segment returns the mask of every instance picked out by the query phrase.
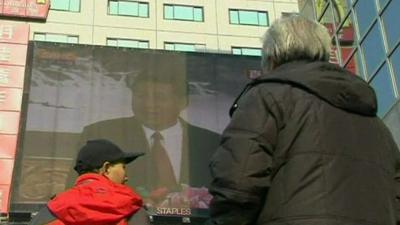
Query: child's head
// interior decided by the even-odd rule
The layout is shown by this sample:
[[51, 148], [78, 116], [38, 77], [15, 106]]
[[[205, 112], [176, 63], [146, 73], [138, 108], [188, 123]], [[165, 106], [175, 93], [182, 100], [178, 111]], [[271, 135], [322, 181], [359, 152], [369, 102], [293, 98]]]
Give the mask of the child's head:
[[81, 148], [79, 152], [76, 160], [76, 164], [74, 170], [80, 175], [87, 173], [96, 173], [101, 174], [109, 178], [113, 182], [122, 184], [126, 182], [127, 178], [125, 169], [125, 165], [131, 162], [145, 153], [124, 152], [116, 145], [110, 141], [105, 139], [98, 139], [94, 140], [90, 140]]

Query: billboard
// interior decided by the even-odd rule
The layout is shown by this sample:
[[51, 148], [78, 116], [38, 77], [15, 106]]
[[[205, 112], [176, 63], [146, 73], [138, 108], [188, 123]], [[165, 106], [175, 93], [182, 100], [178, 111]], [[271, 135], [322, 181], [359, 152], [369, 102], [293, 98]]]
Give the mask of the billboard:
[[199, 215], [206, 212], [211, 199], [207, 189], [210, 179], [208, 161], [220, 142], [220, 134], [229, 121], [228, 111], [233, 100], [249, 80], [248, 76], [258, 74], [260, 57], [172, 52], [156, 50], [144, 50], [107, 47], [34, 42], [29, 65], [29, 98], [22, 103], [26, 109], [25, 128], [20, 137], [21, 148], [13, 190], [12, 207], [16, 208], [28, 205], [44, 204], [54, 195], [72, 186], [77, 176], [73, 169], [78, 150], [87, 140], [101, 138], [109, 139], [126, 151], [147, 153], [127, 166], [129, 180], [127, 184], [134, 188], [144, 199], [149, 211], [156, 215], [176, 215], [180, 216]]
[[50, 0], [0, 0], [0, 16], [13, 17], [29, 18], [36, 19], [41, 19], [45, 20], [47, 18], [50, 5]]
[[0, 213], [7, 213], [9, 208], [11, 185], [15, 157], [16, 153], [17, 137], [19, 132], [20, 116], [23, 91], [24, 76], [29, 30], [29, 26], [25, 24], [19, 24], [0, 22], [0, 171], [2, 171], [2, 175], [0, 178]]

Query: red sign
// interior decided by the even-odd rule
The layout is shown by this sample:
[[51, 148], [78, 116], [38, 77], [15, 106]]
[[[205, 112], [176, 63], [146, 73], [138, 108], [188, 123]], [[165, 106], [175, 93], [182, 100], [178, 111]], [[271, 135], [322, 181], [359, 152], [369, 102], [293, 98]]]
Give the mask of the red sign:
[[[25, 24], [19, 24], [5, 23], [0, 21], [0, 169], [1, 173], [0, 180], [0, 213], [7, 213], [9, 205], [12, 175], [16, 150], [17, 138], [19, 129], [20, 113], [23, 93], [24, 71], [25, 67], [29, 34], [29, 26]], [[2, 13], [9, 12], [16, 14], [21, 14], [24, 9], [28, 7], [27, 1], [18, 1], [0, 0]]]
[[350, 24], [349, 26], [345, 27], [342, 28], [339, 33], [339, 40], [342, 44], [349, 43], [347, 44], [352, 44], [354, 41], [354, 30], [352, 25]]
[[1, 7], [0, 16], [20, 17], [39, 19], [45, 19], [47, 18], [50, 5], [49, 0], [0, 0], [0, 9]]
[[[338, 34], [339, 42], [342, 44], [352, 44], [354, 40], [354, 30], [352, 24], [348, 24], [350, 25], [344, 26], [340, 29]], [[324, 23], [323, 25], [327, 28], [328, 32], [331, 36], [333, 36], [335, 32], [335, 28], [333, 24], [331, 23]]]
[[0, 64], [11, 65], [24, 66], [26, 62], [27, 49], [27, 45], [16, 44], [0, 43]]
[[19, 111], [21, 110], [22, 96], [22, 89], [10, 88], [0, 87], [0, 110], [13, 111]]
[[5, 158], [14, 159], [15, 157], [16, 148], [17, 142], [17, 135], [8, 135], [0, 134], [0, 158]]
[[28, 42], [29, 38], [29, 25], [25, 24], [17, 24], [5, 23], [1, 23], [0, 26], [0, 42], [4, 43], [25, 44]]
[[11, 184], [12, 173], [14, 165], [14, 159], [0, 159], [0, 171], [2, 172], [2, 176], [0, 176], [0, 184], [4, 185], [5, 184]]
[[5, 185], [1, 185], [0, 183], [0, 212], [7, 212], [8, 210], [9, 201], [10, 189], [10, 184]]
[[0, 114], [0, 134], [17, 134], [19, 129], [20, 112], [15, 112], [1, 111]]
[[353, 52], [353, 48], [348, 48], [342, 47], [341, 50], [343, 61], [345, 64], [347, 60], [348, 60], [347, 65], [344, 67], [348, 70], [356, 75], [361, 75], [359, 74], [358, 73], [357, 64], [356, 59], [357, 61], [356, 54], [356, 53], [351, 56], [353, 58], [348, 59], [349, 57], [352, 53]]
[[19, 66], [14, 66], [0, 65], [0, 87], [8, 87], [19, 88], [23, 88], [24, 77], [25, 67]]
[[0, 159], [0, 171], [2, 172], [2, 176], [0, 176], [0, 207], [1, 212], [7, 212], [8, 210], [9, 203], [10, 187], [12, 178], [12, 174], [14, 165], [14, 159]]

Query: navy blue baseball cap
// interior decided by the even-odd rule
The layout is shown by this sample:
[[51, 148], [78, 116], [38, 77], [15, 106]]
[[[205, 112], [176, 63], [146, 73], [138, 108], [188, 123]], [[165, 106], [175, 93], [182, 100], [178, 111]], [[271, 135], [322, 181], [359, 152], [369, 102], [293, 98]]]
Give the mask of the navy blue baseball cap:
[[106, 161], [111, 163], [118, 162], [123, 162], [127, 164], [131, 162], [140, 156], [145, 154], [142, 152], [126, 152], [120, 149], [117, 145], [110, 141], [105, 139], [96, 139], [94, 140], [88, 140], [84, 146], [80, 150], [77, 157], [75, 166], [74, 170], [80, 174], [89, 171], [100, 168]]

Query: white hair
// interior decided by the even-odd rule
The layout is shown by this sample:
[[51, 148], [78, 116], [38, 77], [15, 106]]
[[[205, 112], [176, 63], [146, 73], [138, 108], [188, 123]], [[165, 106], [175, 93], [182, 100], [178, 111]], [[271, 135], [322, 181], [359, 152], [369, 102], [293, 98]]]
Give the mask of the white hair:
[[283, 18], [276, 20], [266, 32], [263, 39], [262, 62], [262, 66], [264, 70], [270, 70], [273, 62], [276, 66], [287, 62], [299, 60], [320, 61], [328, 61], [330, 53], [331, 39], [327, 30], [323, 25], [299, 15], [292, 16]]

